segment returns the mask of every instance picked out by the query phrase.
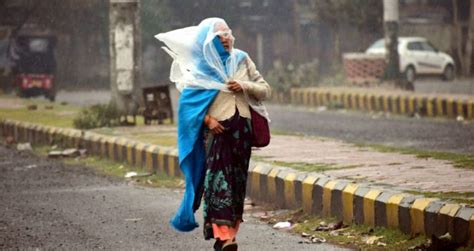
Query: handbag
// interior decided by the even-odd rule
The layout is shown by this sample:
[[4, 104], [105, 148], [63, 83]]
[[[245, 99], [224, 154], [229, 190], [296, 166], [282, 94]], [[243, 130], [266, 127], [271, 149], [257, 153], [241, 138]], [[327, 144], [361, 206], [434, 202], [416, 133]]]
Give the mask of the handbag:
[[267, 119], [255, 111], [250, 107], [251, 118], [252, 132], [252, 146], [257, 147], [264, 147], [268, 145], [270, 141], [270, 131], [268, 121]]
[[[250, 112], [251, 116], [252, 136], [252, 146], [257, 147], [263, 147], [267, 146], [270, 142], [270, 131], [268, 121], [266, 118], [257, 112], [250, 106], [249, 107]], [[246, 66], [247, 70], [247, 74], [250, 78], [249, 66], [247, 61], [245, 61]]]

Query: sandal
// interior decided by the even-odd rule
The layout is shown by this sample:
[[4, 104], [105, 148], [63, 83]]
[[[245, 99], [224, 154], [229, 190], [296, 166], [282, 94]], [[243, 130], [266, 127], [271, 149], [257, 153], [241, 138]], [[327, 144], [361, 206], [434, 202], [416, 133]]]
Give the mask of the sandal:
[[218, 239], [217, 238], [213, 246], [213, 247], [215, 251], [222, 251], [223, 242]]
[[223, 244], [222, 249], [222, 251], [236, 251], [238, 250], [238, 246], [236, 242], [230, 242]]

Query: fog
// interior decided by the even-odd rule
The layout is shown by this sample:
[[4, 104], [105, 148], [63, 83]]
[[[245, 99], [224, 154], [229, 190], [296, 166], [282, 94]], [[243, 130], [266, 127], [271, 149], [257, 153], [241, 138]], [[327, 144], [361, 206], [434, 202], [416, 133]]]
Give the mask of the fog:
[[[331, 84], [343, 80], [343, 54], [349, 52], [362, 52], [375, 40], [383, 37], [383, 10], [382, 1], [376, 0], [357, 1], [341, 0], [328, 1], [308, 0], [244, 0], [240, 1], [222, 0], [203, 0], [199, 1], [185, 0], [176, 1], [166, 0], [141, 0], [139, 13], [141, 40], [141, 73], [143, 77], [142, 86], [169, 84], [168, 75], [171, 60], [161, 49], [162, 44], [152, 36], [158, 33], [197, 24], [206, 17], [218, 16], [225, 19], [233, 31], [236, 41], [235, 47], [247, 51], [263, 74], [273, 85], [276, 90], [285, 91], [292, 87], [307, 86], [317, 86], [322, 83]], [[43, 32], [55, 37], [56, 42], [54, 51], [57, 63], [56, 78], [59, 89], [108, 89], [110, 66], [109, 19], [110, 7], [108, 1], [86, 0], [79, 1], [69, 0], [1, 0], [0, 5], [0, 63], [2, 68], [12, 65], [7, 58], [9, 43], [16, 35]], [[444, 39], [449, 32], [448, 28], [451, 17], [449, 1], [411, 1], [405, 0], [400, 2], [401, 18], [400, 35], [415, 33], [429, 37], [436, 46], [443, 50], [451, 50], [452, 45]], [[430, 12], [419, 12], [421, 7]]]

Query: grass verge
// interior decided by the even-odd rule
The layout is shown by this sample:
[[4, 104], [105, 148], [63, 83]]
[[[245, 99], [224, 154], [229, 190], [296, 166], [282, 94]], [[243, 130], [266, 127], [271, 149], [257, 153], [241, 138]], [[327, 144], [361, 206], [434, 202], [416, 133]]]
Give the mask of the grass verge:
[[295, 162], [290, 162], [278, 161], [270, 160], [265, 157], [255, 156], [251, 158], [254, 159], [252, 160], [264, 162], [272, 165], [291, 168], [299, 171], [308, 172], [322, 172], [330, 170], [337, 170], [341, 169], [356, 168], [361, 166], [359, 165], [352, 165], [344, 166], [335, 164], [317, 163]]
[[177, 141], [176, 132], [171, 133], [166, 131], [164, 132], [156, 131], [146, 132], [146, 130], [136, 130], [142, 126], [136, 126], [133, 131], [127, 129], [123, 127], [109, 128], [102, 128], [94, 129], [91, 131], [101, 134], [111, 136], [118, 136], [139, 141], [145, 143], [150, 144], [154, 144], [162, 146], [171, 147], [177, 147]]
[[[308, 235], [326, 239], [328, 242], [348, 247], [356, 248], [359, 250], [406, 250], [410, 247], [417, 246], [427, 242], [426, 236], [421, 235], [413, 237], [403, 233], [399, 230], [380, 227], [372, 227], [365, 225], [349, 225], [337, 230], [329, 231], [315, 231], [315, 228], [322, 224], [326, 225], [331, 222], [336, 223], [337, 221], [333, 218], [323, 218], [306, 214], [300, 209], [285, 213], [272, 217], [268, 221], [269, 224], [274, 224], [281, 221], [289, 221], [293, 223], [293, 227], [291, 231], [299, 235]], [[372, 239], [373, 243], [369, 244]]]
[[424, 197], [431, 198], [438, 198], [445, 201], [449, 201], [457, 203], [472, 205], [474, 205], [474, 192], [462, 192], [464, 193], [456, 192], [423, 192], [412, 190], [406, 192], [417, 195], [423, 195]]
[[[184, 188], [184, 180], [175, 177], [171, 177], [161, 172], [155, 173], [145, 177], [135, 177], [131, 179], [125, 178], [125, 174], [129, 172], [145, 173], [146, 171], [142, 169], [138, 169], [135, 167], [125, 163], [120, 163], [94, 156], [85, 156], [87, 157], [67, 158], [61, 158], [57, 160], [69, 165], [79, 165], [94, 169], [99, 173], [132, 181], [137, 184], [150, 187]], [[49, 146], [35, 146], [33, 147], [35, 154], [46, 157], [51, 149]]]
[[371, 148], [377, 151], [390, 153], [392, 152], [411, 155], [415, 155], [418, 158], [431, 158], [440, 160], [444, 160], [448, 161], [452, 163], [454, 167], [461, 168], [474, 169], [474, 154], [467, 154], [447, 152], [443, 152], [422, 150], [411, 148], [394, 147], [374, 144], [367, 144], [357, 143], [356, 146], [364, 148], [366, 147]]
[[[1, 97], [7, 102], [15, 100], [14, 101], [19, 104], [13, 108], [0, 107], [0, 118], [4, 118], [50, 126], [66, 128], [72, 128], [73, 125], [72, 121], [80, 109], [76, 107], [68, 105], [62, 105], [57, 103], [53, 103], [43, 100], [13, 99]], [[27, 106], [36, 106], [36, 110], [29, 110]]]

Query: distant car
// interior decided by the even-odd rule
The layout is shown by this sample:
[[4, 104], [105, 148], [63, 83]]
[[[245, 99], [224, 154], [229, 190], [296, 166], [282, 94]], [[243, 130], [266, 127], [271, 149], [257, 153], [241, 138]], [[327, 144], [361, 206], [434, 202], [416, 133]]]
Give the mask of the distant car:
[[[408, 82], [413, 83], [418, 75], [439, 75], [444, 81], [450, 81], [454, 79], [455, 75], [455, 66], [454, 61], [451, 56], [443, 52], [441, 52], [432, 45], [426, 38], [418, 37], [399, 37], [398, 42], [398, 49], [400, 60], [400, 70], [404, 75]], [[385, 54], [386, 51], [384, 39], [379, 39], [370, 46], [365, 52], [369, 54]]]

